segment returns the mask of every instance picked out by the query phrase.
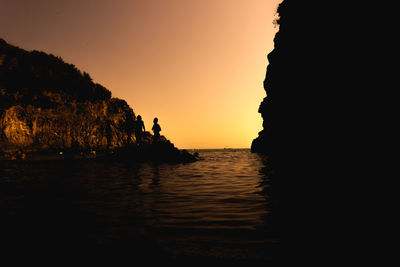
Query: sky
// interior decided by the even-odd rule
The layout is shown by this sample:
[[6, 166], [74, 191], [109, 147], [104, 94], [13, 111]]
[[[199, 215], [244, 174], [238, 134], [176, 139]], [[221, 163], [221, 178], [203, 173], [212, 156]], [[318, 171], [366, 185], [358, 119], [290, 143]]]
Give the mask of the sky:
[[277, 18], [276, 9], [281, 0], [63, 0], [0, 0], [0, 38], [25, 50], [39, 50], [59, 56], [65, 61], [90, 74], [94, 81], [103, 85], [112, 92], [112, 96], [126, 100], [135, 113], [142, 116], [147, 130], [151, 130], [153, 118], [158, 116], [163, 134], [180, 149], [224, 148], [249, 148], [253, 139], [257, 137], [262, 128], [262, 118], [258, 111], [259, 104], [266, 95], [263, 84], [268, 63], [267, 56], [273, 49], [273, 38], [279, 27], [272, 22]]

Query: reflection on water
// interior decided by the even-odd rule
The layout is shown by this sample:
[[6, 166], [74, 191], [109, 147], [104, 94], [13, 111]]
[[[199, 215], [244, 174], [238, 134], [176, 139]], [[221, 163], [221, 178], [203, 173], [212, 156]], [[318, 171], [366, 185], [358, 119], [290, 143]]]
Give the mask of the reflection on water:
[[155, 253], [169, 258], [194, 257], [242, 260], [264, 260], [273, 257], [278, 243], [277, 234], [272, 224], [274, 211], [269, 171], [261, 157], [246, 150], [200, 150], [201, 161], [185, 164], [168, 164], [90, 161], [72, 162], [63, 161], [47, 162], [15, 162], [1, 163], [0, 196], [0, 208], [7, 226], [1, 231], [9, 247], [29, 247], [39, 245], [38, 240], [42, 240], [44, 244], [68, 245], [70, 249], [95, 248], [107, 250], [111, 249], [129, 251], [130, 255]]

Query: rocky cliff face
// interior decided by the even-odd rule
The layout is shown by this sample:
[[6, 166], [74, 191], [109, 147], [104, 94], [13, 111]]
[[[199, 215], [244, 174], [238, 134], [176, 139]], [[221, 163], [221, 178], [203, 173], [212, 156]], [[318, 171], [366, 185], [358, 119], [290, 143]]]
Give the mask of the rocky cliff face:
[[[369, 194], [375, 190], [365, 190], [364, 185], [375, 184], [382, 176], [372, 171], [376, 158], [383, 155], [372, 148], [374, 142], [382, 148], [389, 132], [379, 122], [388, 114], [396, 114], [385, 110], [381, 113], [376, 113], [387, 104], [380, 99], [388, 99], [385, 89], [393, 90], [393, 86], [387, 86], [385, 82], [391, 82], [394, 77], [383, 62], [392, 59], [394, 49], [386, 41], [386, 37], [393, 38], [392, 23], [385, 22], [389, 15], [381, 10], [389, 10], [387, 5], [376, 5], [372, 3], [349, 2], [345, 5], [332, 1], [307, 1], [285, 0], [278, 9], [280, 18], [279, 22], [280, 28], [274, 40], [275, 48], [268, 56], [269, 63], [264, 84], [267, 95], [259, 108], [264, 120], [264, 129], [253, 143], [251, 150], [268, 154], [272, 164], [274, 173], [275, 203], [278, 196], [284, 214], [289, 216], [281, 221], [281, 226], [290, 241], [286, 243], [293, 249], [296, 260], [303, 258], [307, 262], [314, 260], [314, 255], [319, 254], [322, 259], [332, 257], [333, 250], [327, 250], [321, 244], [339, 243], [346, 229], [357, 229], [359, 225], [348, 228], [352, 217], [357, 217], [363, 205], [369, 208], [368, 201], [375, 201]], [[386, 136], [382, 138], [373, 135], [378, 131]], [[378, 22], [385, 21], [384, 30]], [[319, 251], [310, 255], [308, 251]], [[374, 14], [374, 18], [370, 19], [370, 14]]]
[[269, 65], [268, 65], [265, 79], [263, 84], [267, 95], [262, 101], [259, 107], [258, 111], [261, 115], [263, 119], [263, 129], [259, 132], [259, 136], [253, 140], [251, 147], [252, 152], [272, 154], [274, 146], [278, 140], [275, 140], [273, 134], [277, 130], [274, 126], [275, 118], [279, 116], [278, 112], [279, 106], [275, 104], [280, 100], [275, 98], [273, 92], [281, 90], [285, 90], [284, 85], [286, 84], [279, 83], [284, 81], [282, 78], [286, 72], [281, 69], [280, 68], [284, 65], [282, 61], [285, 61], [285, 54], [282, 55], [280, 46], [282, 33], [284, 30], [285, 24], [282, 25], [282, 18], [285, 22], [285, 15], [282, 11], [283, 7], [286, 3], [282, 3], [278, 9], [278, 11], [280, 18], [276, 23], [280, 25], [280, 29], [277, 33], [274, 39], [274, 49], [268, 56]]
[[131, 133], [135, 122], [135, 114], [125, 101], [111, 97], [111, 92], [98, 84], [94, 84], [88, 73], [82, 73], [72, 65], [66, 63], [60, 58], [37, 51], [29, 52], [13, 46], [0, 39], [0, 136], [1, 140], [0, 149], [4, 152], [14, 152], [20, 149], [29, 152], [63, 150], [71, 148], [88, 149], [95, 149], [118, 148], [134, 141], [134, 137]]
[[316, 125], [308, 124], [317, 116], [320, 109], [316, 106], [324, 102], [317, 98], [323, 91], [327, 91], [329, 83], [323, 80], [324, 72], [326, 64], [325, 60], [328, 51], [321, 52], [321, 46], [324, 42], [323, 35], [324, 31], [312, 26], [318, 14], [319, 7], [310, 1], [296, 1], [284, 0], [278, 7], [279, 18], [277, 22], [279, 29], [274, 38], [274, 50], [267, 55], [269, 63], [263, 85], [267, 95], [261, 103], [258, 110], [263, 119], [263, 129], [252, 143], [251, 150], [260, 153], [273, 154], [277, 157], [283, 156], [286, 161], [288, 156], [300, 152], [294, 148], [302, 144], [308, 144], [306, 140], [313, 136], [313, 132], [306, 135], [307, 130]]
[[5, 152], [11, 152], [21, 149], [27, 152], [43, 151], [48, 150], [63, 150], [75, 147], [86, 150], [91, 149], [97, 149], [117, 148], [122, 147], [130, 142], [134, 142], [134, 136], [129, 136], [129, 127], [134, 124], [135, 117], [133, 112], [125, 102], [117, 99], [112, 99], [95, 102], [64, 102], [60, 96], [55, 94], [62, 102], [57, 102], [58, 107], [45, 109], [28, 105], [16, 105], [3, 110], [0, 122], [1, 136], [2, 136], [1, 149]]
[[0, 39], [0, 158], [14, 155], [21, 150], [25, 153], [69, 151], [112, 151], [123, 150], [126, 156], [134, 156], [137, 160], [145, 157], [149, 159], [155, 158], [162, 160], [163, 155], [171, 160], [194, 160], [189, 153], [180, 151], [169, 141], [163, 135], [154, 145], [152, 135], [147, 132], [143, 136], [140, 148], [137, 147], [134, 131], [136, 120], [136, 115], [125, 101], [111, 97], [111, 92], [102, 86], [93, 82], [89, 74], [80, 72], [75, 66], [64, 62], [61, 58], [36, 51], [29, 52], [11, 45]]

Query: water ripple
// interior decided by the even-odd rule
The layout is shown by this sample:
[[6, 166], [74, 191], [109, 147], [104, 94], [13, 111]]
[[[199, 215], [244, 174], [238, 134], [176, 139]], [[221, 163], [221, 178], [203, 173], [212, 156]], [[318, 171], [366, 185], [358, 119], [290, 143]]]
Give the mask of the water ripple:
[[[75, 216], [89, 218], [95, 226], [90, 231], [99, 240], [107, 240], [106, 231], [112, 224], [123, 232], [133, 228], [145, 229], [149, 233], [163, 230], [162, 234], [155, 234], [151, 237], [170, 246], [169, 240], [185, 229], [191, 229], [192, 233], [202, 230], [207, 231], [213, 230], [212, 237], [206, 234], [201, 238], [210, 238], [215, 242], [226, 242], [227, 236], [213, 231], [237, 231], [234, 235], [241, 236], [244, 229], [257, 231], [257, 234], [248, 237], [247, 243], [255, 242], [268, 232], [266, 220], [270, 212], [269, 207], [270, 196], [265, 193], [270, 183], [264, 172], [265, 166], [261, 158], [247, 150], [210, 150], [199, 152], [203, 160], [188, 164], [165, 164], [87, 161], [81, 162], [37, 162], [3, 163], [1, 167], [0, 192], [0, 207], [5, 214], [24, 213], [30, 214], [30, 209], [37, 210], [39, 215], [55, 208], [62, 218]], [[199, 238], [197, 234], [189, 235], [185, 234], [185, 241], [190, 243]]]

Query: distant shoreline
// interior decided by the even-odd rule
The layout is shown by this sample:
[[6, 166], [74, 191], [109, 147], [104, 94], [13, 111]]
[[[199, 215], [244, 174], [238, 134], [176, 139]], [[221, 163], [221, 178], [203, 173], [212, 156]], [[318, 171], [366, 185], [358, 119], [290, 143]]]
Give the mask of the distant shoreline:
[[198, 151], [204, 151], [208, 150], [206, 151], [215, 150], [250, 150], [250, 148], [184, 148], [184, 150], [193, 151], [193, 150]]

